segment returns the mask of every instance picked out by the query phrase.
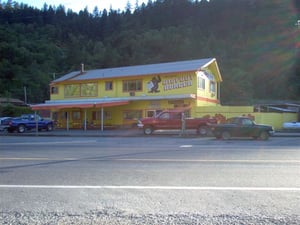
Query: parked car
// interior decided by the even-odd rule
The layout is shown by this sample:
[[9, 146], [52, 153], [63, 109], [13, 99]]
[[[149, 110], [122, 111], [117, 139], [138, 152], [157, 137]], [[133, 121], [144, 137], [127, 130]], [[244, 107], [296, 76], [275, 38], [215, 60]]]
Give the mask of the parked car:
[[20, 117], [14, 118], [10, 120], [8, 128], [7, 127], [8, 132], [12, 132], [16, 131], [20, 133], [24, 133], [27, 130], [36, 129], [41, 130], [43, 129], [47, 131], [52, 131], [53, 129], [53, 121], [51, 120], [47, 120], [42, 118], [38, 115], [32, 114], [25, 114]]
[[0, 117], [0, 131], [7, 131], [8, 127], [9, 127], [9, 122], [11, 121], [12, 117]]
[[221, 139], [227, 140], [231, 138], [232, 137], [252, 137], [255, 139], [267, 140], [268, 138], [274, 134], [274, 130], [272, 126], [266, 125], [256, 124], [254, 121], [247, 117], [233, 117], [228, 119], [227, 119], [225, 123], [221, 124], [214, 124], [210, 125], [213, 134], [216, 138]]
[[152, 117], [144, 118], [139, 119], [137, 126], [142, 129], [143, 129], [144, 133], [144, 134], [148, 135], [152, 134], [155, 130], [179, 130], [183, 128], [183, 124], [185, 129], [192, 129], [196, 130], [198, 134], [202, 135], [206, 135], [209, 129], [208, 124], [212, 123], [216, 123], [216, 119], [210, 118], [185, 118], [184, 115], [185, 111], [183, 110], [178, 109], [174, 109], [172, 110], [167, 110], [163, 111], [156, 116]]
[[283, 128], [286, 129], [294, 129], [292, 130], [296, 129], [299, 129], [300, 131], [300, 122], [287, 122], [283, 123]]

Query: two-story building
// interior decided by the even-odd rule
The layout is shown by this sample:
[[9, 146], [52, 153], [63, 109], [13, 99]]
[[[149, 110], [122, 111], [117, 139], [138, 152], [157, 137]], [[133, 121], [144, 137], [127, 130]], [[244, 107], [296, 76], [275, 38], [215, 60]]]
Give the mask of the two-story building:
[[58, 79], [54, 80], [50, 83], [50, 100], [45, 101], [43, 104], [31, 105], [32, 110], [51, 110], [52, 118], [57, 121], [58, 126], [64, 128], [81, 128], [86, 129], [97, 127], [102, 129], [106, 126], [131, 126], [136, 123], [139, 118], [152, 116], [165, 109], [179, 108], [185, 108], [189, 110], [190, 116], [196, 116], [196, 108], [203, 106], [216, 106], [220, 105], [220, 82], [222, 82], [222, 78], [215, 58], [193, 60], [154, 64], [101, 69], [85, 71], [83, 64], [80, 71], [76, 71], [65, 75]]

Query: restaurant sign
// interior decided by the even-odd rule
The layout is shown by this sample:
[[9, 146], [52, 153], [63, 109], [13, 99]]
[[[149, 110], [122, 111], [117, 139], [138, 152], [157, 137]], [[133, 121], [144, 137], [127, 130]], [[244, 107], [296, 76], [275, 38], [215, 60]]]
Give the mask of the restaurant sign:
[[164, 91], [166, 91], [170, 90], [183, 88], [187, 87], [192, 86], [193, 82], [193, 80], [192, 75], [182, 75], [184, 76], [172, 77], [168, 79], [163, 80], [163, 83], [162, 81]]

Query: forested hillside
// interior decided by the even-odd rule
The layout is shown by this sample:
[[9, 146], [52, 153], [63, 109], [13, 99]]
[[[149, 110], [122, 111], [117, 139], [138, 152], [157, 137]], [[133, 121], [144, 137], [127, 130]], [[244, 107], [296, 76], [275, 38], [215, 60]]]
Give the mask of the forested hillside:
[[221, 85], [221, 94], [222, 104], [249, 104], [262, 99], [276, 100], [289, 99], [299, 100], [300, 90], [300, 65], [296, 47], [300, 37], [300, 29], [295, 24], [299, 18], [297, 1], [283, 0], [212, 0], [208, 1], [174, 0], [151, 0], [146, 4], [138, 5], [132, 10], [117, 11], [111, 9], [101, 11], [95, 8], [91, 14], [86, 8], [76, 14], [70, 10], [66, 11], [63, 5], [56, 7], [45, 5], [43, 9], [37, 9], [30, 6], [9, 1], [0, 3], [0, 96], [24, 99], [24, 86], [26, 86], [28, 103], [37, 103], [49, 99], [49, 84], [51, 80], [71, 71], [80, 69], [80, 64], [84, 62], [86, 70], [113, 67], [154, 63], [212, 57], [216, 58], [224, 80]]

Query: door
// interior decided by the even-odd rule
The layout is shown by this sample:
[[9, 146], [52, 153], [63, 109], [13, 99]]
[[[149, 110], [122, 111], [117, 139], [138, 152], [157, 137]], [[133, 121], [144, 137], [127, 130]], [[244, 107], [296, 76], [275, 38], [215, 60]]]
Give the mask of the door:
[[156, 121], [156, 125], [155, 125], [157, 129], [170, 129], [170, 125], [171, 113], [169, 112], [165, 112], [160, 114]]

